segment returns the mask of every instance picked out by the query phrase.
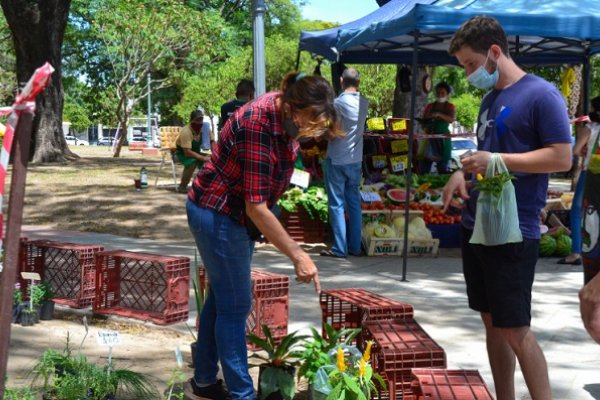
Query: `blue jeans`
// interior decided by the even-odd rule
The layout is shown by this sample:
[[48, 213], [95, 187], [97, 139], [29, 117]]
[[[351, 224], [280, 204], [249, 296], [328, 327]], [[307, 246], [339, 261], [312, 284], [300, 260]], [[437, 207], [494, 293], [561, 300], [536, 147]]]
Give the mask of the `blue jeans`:
[[209, 281], [209, 288], [200, 318], [194, 376], [196, 383], [200, 385], [211, 384], [217, 382], [218, 361], [220, 361], [226, 384], [234, 399], [254, 400], [256, 397], [253, 386], [253, 382], [248, 372], [248, 366], [246, 342], [246, 320], [251, 308], [251, 280], [250, 269], [254, 243], [249, 237], [244, 227], [227, 216], [219, 214], [212, 210], [200, 207], [188, 199], [186, 206], [189, 226], [198, 247]]
[[582, 250], [582, 212], [583, 194], [585, 185], [586, 171], [584, 170], [580, 173], [575, 190], [570, 213], [570, 226], [572, 241], [572, 248], [571, 246], [572, 253], [580, 254]]
[[[328, 198], [329, 212], [329, 221], [332, 229], [333, 237], [333, 245], [331, 250], [335, 255], [347, 257], [348, 253], [356, 255], [361, 254], [362, 213], [360, 204], [361, 200], [360, 193], [360, 183], [362, 176], [362, 162], [343, 165], [333, 165], [330, 159], [326, 159], [325, 164], [325, 181]], [[348, 226], [346, 223], [345, 214], [347, 211], [349, 218]]]

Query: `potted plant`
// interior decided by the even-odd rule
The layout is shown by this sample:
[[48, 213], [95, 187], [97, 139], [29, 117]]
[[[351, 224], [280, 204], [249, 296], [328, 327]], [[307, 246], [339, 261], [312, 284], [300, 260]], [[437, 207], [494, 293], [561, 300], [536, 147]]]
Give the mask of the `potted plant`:
[[[195, 297], [197, 315], [198, 321], [203, 308], [203, 307], [206, 294], [206, 290], [204, 288], [200, 288], [196, 280], [192, 279], [193, 288]], [[190, 328], [190, 326], [186, 324], [187, 327], [194, 341], [190, 344], [192, 361], [192, 367], [194, 366], [197, 344], [197, 337], [196, 332]]]
[[353, 400], [369, 400], [378, 390], [378, 386], [382, 388], [386, 387], [385, 381], [378, 374], [374, 372], [369, 362], [372, 342], [369, 341], [363, 355], [355, 347], [341, 344], [337, 346], [328, 353], [331, 364], [321, 367], [317, 373], [316, 382], [318, 391], [327, 395], [326, 400], [336, 400], [340, 399]]
[[14, 323], [18, 323], [20, 318], [20, 312], [22, 307], [22, 303], [23, 301], [20, 283], [15, 283], [14, 288], [13, 297], [12, 318], [12, 322]]
[[265, 337], [264, 339], [255, 334], [248, 334], [247, 339], [267, 354], [256, 353], [251, 354], [251, 358], [255, 358], [263, 362], [256, 365], [251, 365], [251, 367], [259, 366], [258, 393], [259, 398], [265, 400], [292, 400], [295, 393], [295, 370], [300, 364], [300, 360], [302, 353], [300, 350], [300, 344], [309, 336], [299, 335], [295, 332], [289, 334], [283, 338], [279, 344], [275, 343], [268, 325], [262, 325], [262, 331]]
[[54, 294], [51, 286], [47, 280], [38, 284], [30, 286], [30, 293], [34, 307], [37, 306], [40, 310], [40, 320], [51, 320], [53, 317], [54, 307], [54, 303], [51, 299], [53, 298]]
[[316, 375], [319, 368], [329, 364], [330, 360], [328, 352], [341, 343], [346, 344], [350, 343], [360, 332], [360, 328], [352, 329], [344, 329], [337, 331], [330, 325], [325, 323], [324, 327], [326, 335], [324, 338], [315, 328], [311, 328], [312, 336], [311, 340], [307, 340], [304, 345], [304, 350], [301, 356], [301, 364], [298, 373], [298, 379], [306, 378], [309, 384], [309, 397], [315, 400], [322, 397], [319, 393], [315, 391], [314, 386]]

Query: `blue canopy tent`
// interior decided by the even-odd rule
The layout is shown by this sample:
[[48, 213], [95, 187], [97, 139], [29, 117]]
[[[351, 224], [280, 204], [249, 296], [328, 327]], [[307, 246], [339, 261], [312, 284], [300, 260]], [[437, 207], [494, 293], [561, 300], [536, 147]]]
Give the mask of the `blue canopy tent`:
[[[300, 38], [299, 51], [307, 51], [331, 61], [347, 64], [411, 64], [414, 72], [419, 65], [439, 65], [456, 64], [456, 60], [447, 53], [449, 42], [454, 32], [468, 19], [477, 15], [488, 15], [498, 19], [508, 36], [511, 56], [521, 65], [541, 65], [584, 64], [584, 95], [586, 106], [589, 95], [589, 56], [600, 52], [600, 1], [562, 0], [389, 0], [377, 10], [359, 19], [337, 27], [320, 31], [303, 31]], [[411, 100], [410, 117], [414, 121], [415, 111], [415, 93], [413, 89]], [[409, 139], [409, 148], [412, 148], [414, 137], [414, 124], [410, 124]], [[409, 151], [409, 167], [407, 171], [407, 185], [410, 181], [412, 155]], [[402, 280], [406, 280], [406, 267], [407, 259], [405, 254]], [[412, 88], [416, 87], [417, 74], [412, 73]], [[407, 245], [407, 224], [406, 226], [404, 247]]]

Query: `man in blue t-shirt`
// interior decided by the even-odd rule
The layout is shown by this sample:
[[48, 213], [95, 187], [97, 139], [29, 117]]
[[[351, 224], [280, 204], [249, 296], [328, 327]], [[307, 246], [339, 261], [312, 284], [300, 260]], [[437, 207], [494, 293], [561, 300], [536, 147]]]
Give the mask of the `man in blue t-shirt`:
[[[560, 92], [551, 84], [540, 78], [526, 73], [510, 58], [506, 34], [497, 21], [491, 17], [477, 16], [464, 23], [455, 34], [450, 44], [449, 51], [463, 67], [470, 83], [481, 89], [492, 89], [485, 96], [481, 104], [478, 121], [478, 151], [462, 160], [463, 169], [453, 174], [444, 189], [444, 209], [448, 208], [455, 193], [467, 201], [463, 211], [461, 248], [469, 307], [480, 313], [485, 327], [488, 354], [498, 400], [515, 399], [514, 379], [515, 358], [518, 360], [532, 399], [552, 399], [545, 357], [530, 328], [531, 314], [531, 295], [540, 236], [539, 214], [545, 203], [549, 172], [568, 171], [571, 166], [571, 135], [566, 106]], [[484, 173], [493, 153], [499, 153], [510, 173], [516, 177], [514, 181], [520, 230], [523, 238], [522, 242], [491, 246], [469, 243], [473, 231], [478, 194], [468, 183], [468, 174]]]

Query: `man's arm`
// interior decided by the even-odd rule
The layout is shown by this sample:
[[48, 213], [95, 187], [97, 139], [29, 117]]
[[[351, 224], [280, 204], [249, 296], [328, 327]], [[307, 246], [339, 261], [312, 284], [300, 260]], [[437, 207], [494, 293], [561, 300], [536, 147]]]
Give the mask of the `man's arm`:
[[203, 155], [196, 152], [191, 149], [187, 148], [183, 148], [183, 152], [185, 156], [189, 158], [193, 158], [200, 161], [205, 162], [210, 160], [210, 157], [208, 156]]
[[588, 332], [593, 339], [600, 344], [600, 272], [586, 285], [579, 291], [581, 317], [585, 327]]

